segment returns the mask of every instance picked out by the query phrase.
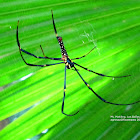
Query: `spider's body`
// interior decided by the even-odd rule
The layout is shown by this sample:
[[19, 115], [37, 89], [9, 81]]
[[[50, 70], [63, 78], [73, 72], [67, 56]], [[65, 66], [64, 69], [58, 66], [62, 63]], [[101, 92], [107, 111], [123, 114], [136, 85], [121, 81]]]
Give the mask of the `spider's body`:
[[68, 69], [72, 69], [70, 68], [74, 67], [74, 63], [70, 60], [72, 59], [69, 59], [67, 52], [64, 46], [64, 44], [62, 38], [63, 37], [57, 36], [57, 33], [56, 35], [57, 39], [60, 46], [62, 57], [61, 59], [63, 60], [67, 68]]
[[[127, 77], [131, 75], [121, 76], [109, 76], [96, 72], [92, 70], [90, 70], [74, 62], [72, 62], [72, 60], [79, 59], [80, 59], [86, 56], [93, 50], [97, 47], [92, 48], [88, 53], [80, 57], [76, 58], [70, 59], [64, 46], [64, 44], [62, 40], [62, 37], [58, 36], [57, 33], [53, 16], [53, 11], [52, 13], [52, 17], [53, 25], [56, 36], [57, 39], [60, 46], [62, 57], [63, 58], [53, 58], [47, 57], [44, 53], [43, 49], [42, 49], [41, 45], [40, 45], [42, 52], [44, 56], [44, 57], [37, 56], [21, 48], [20, 45], [18, 35], [18, 26], [19, 22], [18, 20], [17, 29], [17, 33], [16, 35], [17, 39], [17, 43], [19, 47], [20, 54], [23, 60], [27, 65], [31, 66], [35, 66], [44, 67], [53, 65], [62, 64], [64, 63], [65, 64], [65, 68], [64, 83], [64, 93], [62, 105], [62, 113], [68, 116], [72, 116], [78, 113], [79, 111], [74, 114], [70, 115], [69, 115], [65, 113], [64, 112], [64, 104], [66, 88], [66, 71], [67, 69], [71, 69], [74, 70], [71, 68], [75, 68], [74, 69], [82, 80], [87, 87], [101, 100], [106, 103], [116, 105], [130, 105], [135, 104], [139, 102], [140, 102], [140, 101], [137, 101], [132, 103], [126, 104], [122, 104], [114, 103], [107, 101], [97, 94], [83, 78], [75, 66], [75, 65], [80, 67], [88, 71], [98, 75], [100, 76], [109, 77], [118, 78]], [[36, 58], [43, 59], [48, 59], [62, 61], [62, 62], [52, 64], [38, 65], [29, 63], [28, 64], [25, 60], [21, 52], [23, 52]]]

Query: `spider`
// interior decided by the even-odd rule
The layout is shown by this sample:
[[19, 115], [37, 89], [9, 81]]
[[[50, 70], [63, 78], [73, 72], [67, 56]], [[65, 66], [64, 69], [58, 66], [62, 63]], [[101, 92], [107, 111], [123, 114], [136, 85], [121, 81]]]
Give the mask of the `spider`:
[[[44, 57], [38, 56], [35, 55], [21, 48], [20, 45], [18, 34], [18, 30], [19, 20], [17, 24], [17, 29], [16, 34], [17, 42], [19, 49], [19, 50], [21, 57], [25, 63], [27, 65], [32, 66], [36, 66], [43, 67], [55, 65], [61, 64], [65, 64], [65, 68], [64, 83], [64, 91], [62, 103], [62, 107], [61, 110], [64, 115], [71, 116], [76, 115], [79, 111], [75, 112], [77, 113], [72, 114], [68, 114], [64, 113], [64, 104], [66, 89], [66, 70], [68, 69], [70, 69], [74, 70], [72, 69], [73, 67], [75, 72], [76, 72], [87, 87], [102, 101], [109, 104], [116, 105], [130, 105], [135, 104], [139, 102], [140, 102], [140, 101], [132, 102], [134, 103], [124, 104], [120, 104], [107, 101], [97, 94], [83, 78], [75, 66], [77, 66], [84, 69], [85, 70], [91, 72], [100, 76], [107, 77], [119, 78], [131, 76], [132, 75], [120, 76], [109, 76], [96, 72], [92, 70], [90, 70], [72, 61], [73, 60], [80, 59], [85, 57], [97, 47], [94, 47], [86, 54], [80, 57], [76, 58], [70, 59], [66, 50], [64, 46], [64, 44], [62, 38], [62, 37], [57, 35], [57, 32], [55, 24], [53, 15], [53, 11], [51, 9], [52, 16], [52, 20], [55, 33], [57, 40], [60, 46], [62, 57], [63, 58], [52, 58], [45, 55], [43, 50], [40, 44], [40, 47]], [[48, 59], [62, 61], [62, 62], [50, 64], [41, 65], [31, 64], [26, 62], [21, 52], [25, 53], [32, 56], [36, 58], [43, 59]]]

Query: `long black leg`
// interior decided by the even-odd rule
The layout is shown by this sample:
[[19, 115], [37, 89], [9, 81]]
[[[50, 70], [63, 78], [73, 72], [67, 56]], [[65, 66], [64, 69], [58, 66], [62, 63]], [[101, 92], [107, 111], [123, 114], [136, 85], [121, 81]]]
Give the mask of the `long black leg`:
[[[36, 58], [48, 59], [55, 60], [63, 60], [60, 58], [52, 58], [45, 56], [43, 57], [37, 56], [21, 48], [20, 46], [18, 34], [18, 28], [19, 22], [18, 20], [17, 29], [16, 35], [17, 41], [17, 43], [19, 47], [20, 51], [21, 51], [27, 54], [35, 57]], [[41, 50], [43, 51], [42, 47]], [[44, 55], [44, 52], [43, 53]]]
[[20, 54], [23, 60], [26, 64], [26, 65], [33, 66], [37, 66], [42, 67], [54, 65], [65, 63], [63, 62], [51, 64], [39, 65], [31, 64], [26, 62], [19, 48]]
[[[24, 51], [22, 50], [24, 49], [21, 49], [18, 37], [18, 27], [17, 25], [17, 30], [16, 34], [17, 38], [17, 43], [19, 47], [19, 51], [21, 56], [23, 60], [27, 65], [34, 66], [38, 66], [42, 67], [54, 65], [63, 63], [65, 62], [56, 63], [52, 64], [38, 65], [27, 63], [23, 57], [22, 53], [20, 52], [23, 51], [24, 52], [35, 57], [36, 57], [36, 56], [24, 50]], [[18, 22], [19, 24], [19, 21]]]
[[20, 49], [21, 51], [27, 54], [35, 57], [36, 58], [48, 59], [55, 60], [63, 60], [60, 58], [52, 58], [45, 56], [43, 57], [37, 56], [31, 53], [26, 51], [27, 50]]
[[86, 56], [96, 48], [95, 46], [94, 48], [93, 48], [86, 54], [80, 57], [71, 59], [71, 60], [80, 59]]
[[66, 67], [65, 65], [65, 69], [64, 80], [64, 93], [62, 105], [62, 112], [64, 115], [71, 116], [76, 115], [79, 111], [74, 114], [70, 115], [69, 115], [65, 113], [64, 112], [64, 102], [65, 98], [66, 86]]
[[40, 46], [41, 50], [44, 56], [44, 58], [50, 59], [53, 60], [61, 60], [62, 62], [62, 58], [51, 58], [46, 56], [44, 52], [42, 46], [41, 48], [41, 44]]
[[131, 76], [132, 75], [120, 76], [109, 76], [95, 72], [84, 67], [74, 62], [74, 64], [88, 71], [96, 74], [100, 76], [108, 77], [119, 78]]
[[130, 105], [135, 104], [139, 102], [140, 102], [140, 101], [138, 101], [128, 104], [121, 104], [109, 102], [104, 99], [95, 92], [89, 85], [82, 77], [78, 71], [77, 71], [76, 67], [74, 67], [76, 71], [82, 80], [89, 89], [101, 100], [106, 103], [116, 105]]
[[52, 14], [52, 18], [54, 29], [56, 36], [57, 38], [57, 35], [58, 37], [57, 32], [54, 20], [53, 15], [53, 11], [51, 9]]

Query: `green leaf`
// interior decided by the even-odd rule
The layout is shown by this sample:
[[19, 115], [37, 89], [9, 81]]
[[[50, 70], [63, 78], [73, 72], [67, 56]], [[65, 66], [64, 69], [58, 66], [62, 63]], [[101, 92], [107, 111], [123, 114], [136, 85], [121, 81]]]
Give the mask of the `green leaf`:
[[[84, 58], [73, 61], [87, 68], [106, 75], [120, 76], [125, 75], [132, 75], [129, 77], [114, 79], [97, 75], [80, 68], [76, 67], [87, 83], [92, 87], [95, 92], [106, 100], [111, 102], [128, 104], [139, 100], [139, 95], [140, 85], [139, 66], [140, 26], [140, 2], [133, 0], [120, 0], [106, 1], [100, 0], [96, 1], [86, 0], [74, 0], [70, 1], [64, 0], [47, 1], [41, 0], [37, 2], [33, 0], [29, 1], [24, 1], [16, 0], [12, 1], [8, 0], [0, 2], [0, 34], [1, 38], [0, 43], [0, 94], [0, 130], [0, 140], [12, 140], [16, 139], [20, 140], [31, 139], [31, 138], [43, 140], [50, 139], [56, 140], [61, 139], [99, 139], [137, 139], [139, 136], [139, 121], [110, 121], [110, 116], [130, 116], [134, 115], [140, 116], [139, 110], [140, 104], [128, 106], [118, 106], [106, 104], [96, 97], [85, 85], [75, 71], [67, 69], [67, 90], [64, 110], [67, 114], [71, 114], [75, 113], [79, 110], [77, 115], [70, 117], [66, 116], [61, 113], [61, 109], [63, 96], [64, 76], [64, 64], [56, 65], [42, 68], [40, 67], [31, 67], [26, 65], [21, 58], [16, 41], [16, 33], [17, 23], [19, 19], [19, 37], [21, 48], [38, 56], [43, 56], [40, 47], [41, 43], [46, 56], [53, 57], [61, 57], [61, 52], [54, 31], [51, 16], [51, 10], [53, 10], [55, 22], [58, 34], [63, 38], [64, 44], [70, 58], [79, 57], [89, 52], [93, 47], [97, 46], [96, 49]], [[38, 59], [26, 54], [23, 54], [27, 62], [35, 64], [49, 64], [57, 62], [55, 61], [46, 59]], [[43, 132], [45, 130], [48, 132]]]

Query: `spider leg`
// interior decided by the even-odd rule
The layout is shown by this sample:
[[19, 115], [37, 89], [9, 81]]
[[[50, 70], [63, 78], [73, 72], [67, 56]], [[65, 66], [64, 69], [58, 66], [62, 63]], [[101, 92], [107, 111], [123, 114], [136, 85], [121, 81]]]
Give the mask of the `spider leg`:
[[69, 115], [65, 113], [64, 112], [64, 102], [65, 98], [66, 86], [66, 67], [65, 65], [65, 69], [64, 82], [64, 93], [62, 105], [62, 112], [63, 114], [68, 116], [72, 116], [76, 115], [79, 111], [74, 114], [70, 115]]
[[[51, 58], [44, 55], [44, 57], [37, 56], [21, 48], [20, 45], [18, 34], [18, 28], [19, 22], [18, 20], [17, 29], [16, 35], [17, 41], [17, 43], [19, 47], [20, 51], [21, 51], [36, 58], [48, 59], [55, 60], [63, 60], [60, 58]], [[40, 44], [41, 49], [43, 53], [44, 54], [43, 50]]]
[[109, 76], [99, 73], [96, 72], [92, 70], [90, 70], [74, 62], [74, 64], [88, 71], [96, 74], [100, 76], [108, 77], [119, 78], [131, 76], [132, 75], [120, 76]]
[[96, 47], [93, 48], [86, 54], [80, 57], [71, 59], [71, 60], [80, 59], [87, 56], [89, 53], [93, 51]]
[[74, 67], [75, 69], [78, 74], [82, 80], [89, 89], [101, 100], [106, 103], [116, 105], [130, 105], [135, 104], [139, 102], [140, 102], [140, 101], [137, 101], [132, 103], [126, 104], [122, 104], [114, 103], [107, 101], [97, 94], [89, 85], [83, 78], [77, 70], [75, 66]]
[[41, 44], [40, 46], [41, 50], [44, 56], [45, 57], [46, 57], [42, 47], [41, 48]]
[[41, 44], [40, 46], [41, 50], [44, 56], [44, 58], [47, 58], [53, 60], [61, 60], [62, 62], [62, 58], [52, 58], [45, 56], [45, 54], [42, 47], [41, 48]]
[[54, 30], [57, 38], [57, 35], [58, 37], [57, 32], [54, 20], [53, 15], [53, 11], [51, 9], [52, 14], [52, 18]]
[[37, 66], [42, 67], [54, 65], [65, 63], [63, 62], [51, 64], [39, 65], [31, 64], [26, 62], [22, 54], [20, 49], [19, 48], [20, 54], [23, 60], [26, 64], [26, 65], [33, 66]]
[[60, 58], [52, 58], [45, 56], [43, 57], [37, 56], [25, 50], [20, 48], [21, 51], [27, 54], [35, 57], [36, 58], [48, 59], [55, 60], [63, 60]]

